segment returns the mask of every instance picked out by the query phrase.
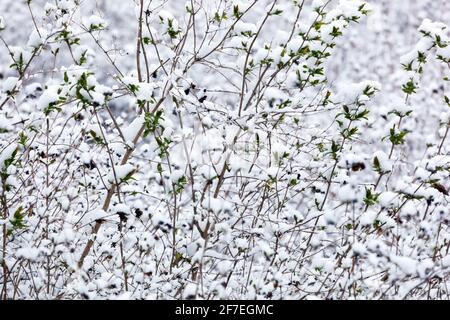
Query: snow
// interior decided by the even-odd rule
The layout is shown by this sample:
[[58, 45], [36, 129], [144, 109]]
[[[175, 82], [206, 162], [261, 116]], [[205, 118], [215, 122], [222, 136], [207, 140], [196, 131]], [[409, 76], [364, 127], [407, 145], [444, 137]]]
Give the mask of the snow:
[[40, 47], [43, 43], [44, 44], [45, 37], [47, 36], [45, 30], [41, 30], [39, 34], [37, 30], [33, 30], [33, 31], [30, 35], [27, 45], [29, 47], [35, 48], [35, 49]]
[[391, 208], [396, 207], [399, 201], [399, 196], [397, 193], [393, 192], [384, 192], [380, 194], [378, 198], [380, 205], [384, 208]]
[[401, 216], [406, 218], [410, 218], [416, 216], [418, 213], [416, 204], [412, 202], [409, 202], [405, 204], [402, 211], [401, 212]]
[[114, 166], [114, 170], [111, 170], [108, 176], [108, 182], [113, 183], [119, 182], [126, 177], [135, 170], [134, 166], [130, 164], [125, 164], [123, 165], [118, 165]]
[[113, 207], [113, 211], [117, 213], [126, 213], [124, 214], [129, 215], [131, 214], [131, 210], [129, 206], [123, 203], [119, 203]]
[[246, 23], [240, 20], [235, 24], [234, 28], [235, 32], [239, 34], [245, 33], [249, 33], [254, 34], [257, 32], [257, 28], [255, 24], [250, 23]]
[[450, 266], [450, 255], [448, 255], [446, 256], [441, 259], [441, 264], [442, 262], [443, 267], [449, 268]]
[[57, 92], [57, 87], [55, 86], [51, 86], [43, 92], [39, 99], [37, 103], [37, 106], [39, 110], [43, 110], [53, 103], [57, 102], [59, 99], [59, 95]]
[[447, 28], [447, 27], [444, 23], [438, 22], [434, 22], [429, 19], [424, 19], [421, 25], [419, 26], [418, 31], [419, 31], [432, 34], [432, 35], [436, 35], [445, 36], [445, 33], [444, 33]]
[[304, 40], [299, 37], [295, 37], [287, 43], [287, 48], [288, 50], [293, 52], [297, 52], [300, 50]]
[[145, 119], [144, 115], [143, 115], [136, 117], [128, 126], [128, 127], [121, 129], [127, 144], [131, 145], [133, 141], [137, 135], [142, 126], [143, 126]]
[[3, 171], [5, 167], [5, 161], [9, 159], [10, 159], [13, 154], [17, 149], [17, 145], [15, 144], [10, 144], [5, 148], [1, 150], [0, 151], [0, 171]]
[[364, 90], [368, 87], [372, 88], [376, 90], [380, 90], [381, 84], [377, 82], [373, 81], [365, 81], [357, 83], [347, 83], [341, 86], [337, 94], [336, 99], [344, 104], [352, 105], [356, 102], [361, 101], [365, 101], [368, 97], [363, 94]]
[[210, 199], [205, 200], [205, 208], [206, 208], [212, 211], [213, 213], [218, 214], [222, 211], [223, 205], [222, 200], [214, 198], [210, 198]]
[[366, 252], [366, 248], [364, 244], [362, 243], [354, 243], [352, 246], [352, 250], [354, 255], [359, 256], [361, 256], [365, 254]]
[[356, 186], [351, 184], [347, 184], [340, 188], [338, 195], [339, 200], [345, 203], [351, 203], [357, 201], [359, 195], [356, 189]]
[[371, 226], [375, 221], [378, 213], [372, 210], [368, 210], [361, 215], [360, 222], [362, 226]]
[[13, 90], [19, 86], [20, 86], [21, 82], [18, 77], [8, 77], [7, 79], [3, 81], [2, 86], [2, 91], [6, 93], [8, 92], [12, 92]]
[[103, 219], [109, 216], [105, 211], [100, 209], [96, 209], [85, 214], [81, 220], [83, 224], [89, 224], [94, 222], [100, 219]]
[[3, 16], [0, 16], [0, 31], [3, 31], [6, 27], [6, 25], [5, 20]]
[[384, 172], [390, 172], [392, 169], [392, 160], [391, 162], [387, 154], [382, 151], [378, 151], [373, 154], [373, 158], [375, 161], [375, 157], [377, 159], [380, 166], [381, 171]]
[[86, 46], [81, 45], [74, 48], [73, 53], [73, 55], [76, 61], [80, 63], [83, 57], [87, 59], [89, 62], [95, 55], [95, 53], [90, 48]]
[[[441, 285], [449, 281], [450, 260], [448, 253], [450, 137], [448, 133], [450, 84], [447, 80], [450, 55], [449, 27], [443, 23], [450, 20], [450, 3], [428, 0], [408, 2], [373, 0], [370, 5], [358, 0], [305, 1], [298, 17], [299, 3], [264, 1], [144, 1], [143, 45], [136, 56], [140, 1], [59, 1], [30, 5], [34, 22], [27, 6], [8, 0], [0, 2], [0, 28], [4, 53], [0, 58], [0, 195], [8, 201], [8, 217], [0, 222], [6, 229], [6, 247], [2, 257], [16, 283], [6, 283], [6, 299], [233, 299], [362, 299], [406, 299], [443, 298]], [[144, 136], [147, 114], [161, 114], [155, 132]], [[30, 269], [34, 278], [22, 277], [20, 265]], [[63, 266], [54, 269], [49, 283], [45, 266]], [[189, 12], [193, 3], [195, 21]]]
[[105, 103], [105, 97], [102, 93], [96, 92], [91, 92], [90, 94], [92, 102], [96, 103], [96, 104], [101, 106], [102, 105]]
[[135, 77], [129, 76], [125, 76], [127, 77], [123, 77], [122, 80], [126, 85], [133, 85], [138, 86], [139, 84], [139, 80]]
[[152, 100], [154, 85], [150, 83], [143, 83], [143, 82], [138, 84], [139, 89], [138, 90], [137, 95], [137, 99], [139, 100], [148, 101]]
[[161, 22], [166, 22], [170, 20], [174, 20], [175, 19], [174, 15], [170, 12], [166, 10], [160, 10], [158, 13], [159, 18], [163, 21]]
[[95, 15], [91, 15], [87, 20], [86, 25], [90, 27], [88, 28], [105, 28], [107, 25], [106, 21], [102, 18], [99, 16]]
[[403, 256], [392, 256], [391, 259], [400, 269], [401, 271], [407, 275], [414, 275], [417, 271], [417, 263], [412, 258]]
[[190, 284], [187, 284], [184, 290], [183, 295], [183, 299], [188, 299], [196, 296], [197, 289], [197, 285], [193, 283], [188, 283]]
[[22, 247], [24, 248], [19, 248], [16, 252], [16, 256], [19, 258], [21, 258], [32, 261], [37, 259], [40, 253], [38, 248], [30, 247]]
[[11, 121], [4, 116], [5, 115], [0, 114], [0, 131], [8, 131], [12, 130], [12, 125]]
[[359, 9], [363, 4], [366, 10], [370, 10], [370, 8], [369, 4], [362, 1], [356, 0], [340, 0], [338, 6], [339, 10], [343, 13], [342, 14], [348, 17], [361, 16]]
[[315, 8], [319, 8], [323, 7], [326, 2], [325, 0], [314, 0], [312, 3], [312, 7]]
[[274, 64], [278, 65], [280, 62], [285, 63], [289, 60], [289, 56], [288, 55], [284, 53], [284, 48], [280, 46], [273, 49], [270, 53], [269, 57], [274, 60]]

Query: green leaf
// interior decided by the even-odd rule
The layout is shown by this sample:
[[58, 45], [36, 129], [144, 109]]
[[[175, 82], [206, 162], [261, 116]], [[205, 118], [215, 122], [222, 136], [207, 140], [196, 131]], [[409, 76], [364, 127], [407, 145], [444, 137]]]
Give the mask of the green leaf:
[[382, 170], [380, 162], [378, 158], [379, 157], [374, 157], [373, 164], [374, 170], [380, 174], [382, 173]]
[[406, 136], [408, 132], [406, 131], [401, 131], [397, 133], [394, 125], [390, 130], [390, 134], [389, 139], [393, 145], [400, 145], [404, 143], [405, 141], [405, 136]]
[[378, 201], [378, 194], [374, 193], [373, 192], [370, 188], [366, 188], [366, 191], [364, 200], [363, 200], [366, 205], [369, 206], [375, 205]]
[[26, 228], [27, 226], [24, 221], [25, 214], [23, 212], [23, 208], [21, 205], [14, 213], [13, 217], [10, 221], [11, 225], [12, 225], [12, 229], [8, 230], [8, 235], [11, 235], [14, 231]]
[[402, 86], [402, 91], [407, 94], [410, 95], [417, 92], [416, 91], [417, 88], [412, 79], [410, 79], [407, 83]]
[[160, 121], [163, 120], [163, 112], [162, 110], [158, 110], [154, 113], [148, 113], [150, 112], [145, 113], [144, 120], [145, 126], [144, 137], [147, 137], [150, 133], [154, 133], [159, 127], [162, 128], [162, 126], [160, 126]]
[[23, 146], [24, 148], [26, 145], [26, 143], [28, 138], [22, 130], [19, 134], [19, 144]]

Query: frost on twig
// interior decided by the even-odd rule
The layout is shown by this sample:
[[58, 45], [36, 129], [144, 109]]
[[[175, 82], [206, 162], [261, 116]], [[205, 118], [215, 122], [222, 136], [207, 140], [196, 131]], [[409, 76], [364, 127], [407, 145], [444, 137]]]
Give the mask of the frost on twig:
[[0, 5], [0, 65], [0, 299], [324, 299], [447, 299], [450, 267], [449, 246], [450, 101], [448, 94], [450, 43], [448, 25], [430, 20], [418, 21], [417, 12], [446, 12], [430, 0], [413, 3], [404, 22], [404, 8], [397, 2], [374, 0], [370, 4], [357, 0], [305, 1], [298, 0], [204, 1], [67, 1], [49, 2], [40, 8], [33, 0], [22, 4], [3, 0]]

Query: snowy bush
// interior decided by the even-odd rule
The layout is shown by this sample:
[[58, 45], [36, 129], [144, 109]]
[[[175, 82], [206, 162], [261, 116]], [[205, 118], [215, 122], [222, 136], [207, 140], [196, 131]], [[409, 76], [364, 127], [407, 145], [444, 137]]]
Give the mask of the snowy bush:
[[[359, 24], [381, 26], [373, 21], [385, 1], [334, 0], [328, 1], [275, 0], [167, 1], [153, 0], [80, 2], [76, 0], [6, 2], [13, 6], [0, 17], [0, 107], [1, 299], [437, 299], [448, 298], [450, 255], [449, 181], [450, 151], [447, 138], [450, 125], [450, 96], [448, 90], [450, 55], [450, 34], [447, 25], [425, 19], [418, 29], [411, 26], [414, 41], [393, 64], [395, 71], [390, 79], [370, 70], [372, 65], [349, 63], [354, 81], [340, 79], [339, 58], [348, 49], [348, 57], [358, 51], [350, 40], [356, 35], [363, 42], [367, 36]], [[17, 20], [20, 13], [30, 25], [24, 29]]]

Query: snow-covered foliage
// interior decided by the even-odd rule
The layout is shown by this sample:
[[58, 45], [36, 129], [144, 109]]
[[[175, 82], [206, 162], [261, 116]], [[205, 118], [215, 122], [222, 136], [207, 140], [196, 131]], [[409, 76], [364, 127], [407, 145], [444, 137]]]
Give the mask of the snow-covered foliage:
[[[357, 0], [187, 0], [6, 1], [0, 3], [0, 157], [1, 299], [447, 299], [450, 282], [450, 149], [449, 145], [450, 101], [448, 90], [450, 55], [450, 28], [434, 19], [450, 5], [430, 0], [410, 3], [374, 0], [367, 3]], [[398, 19], [407, 9], [409, 20]]]

